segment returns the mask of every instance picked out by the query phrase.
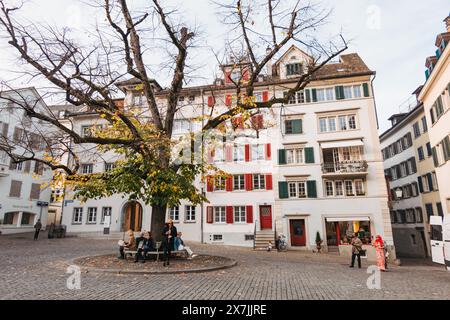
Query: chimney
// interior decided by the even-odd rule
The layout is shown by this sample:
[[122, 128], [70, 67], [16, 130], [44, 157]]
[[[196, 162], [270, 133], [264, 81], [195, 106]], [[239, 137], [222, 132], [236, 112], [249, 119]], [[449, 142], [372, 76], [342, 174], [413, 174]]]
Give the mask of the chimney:
[[[272, 59], [271, 59], [267, 62], [266, 67], [266, 72], [268, 77], [271, 78], [272, 76]], [[270, 54], [271, 50], [272, 49], [268, 46], [266, 49], [266, 55]]]
[[450, 32], [450, 13], [444, 20], [444, 21], [446, 25], [447, 32]]

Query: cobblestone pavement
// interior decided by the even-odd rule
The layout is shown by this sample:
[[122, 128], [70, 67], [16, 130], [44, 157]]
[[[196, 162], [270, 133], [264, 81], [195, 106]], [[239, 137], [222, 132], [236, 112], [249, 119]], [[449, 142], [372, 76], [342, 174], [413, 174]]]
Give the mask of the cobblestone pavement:
[[440, 267], [410, 263], [403, 267], [394, 267], [389, 272], [381, 274], [381, 289], [368, 289], [366, 283], [368, 276], [367, 270], [368, 262], [363, 260], [363, 269], [349, 269], [347, 260], [339, 256], [301, 252], [256, 252], [251, 249], [211, 245], [191, 244], [195, 252], [225, 256], [235, 259], [239, 263], [236, 267], [218, 271], [194, 274], [138, 275], [129, 275], [94, 273], [81, 273], [81, 290], [69, 290], [66, 285], [66, 281], [69, 276], [66, 272], [69, 260], [83, 256], [112, 253], [117, 249], [117, 240], [104, 240], [84, 238], [47, 239], [43, 233], [38, 241], [32, 241], [32, 233], [12, 236], [0, 236], [0, 299], [194, 299], [356, 299], [450, 299], [450, 273]]

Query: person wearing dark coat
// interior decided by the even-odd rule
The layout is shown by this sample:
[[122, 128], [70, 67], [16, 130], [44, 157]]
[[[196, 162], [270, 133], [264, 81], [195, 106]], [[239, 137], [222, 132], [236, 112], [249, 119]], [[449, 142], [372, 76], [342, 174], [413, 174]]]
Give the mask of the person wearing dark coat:
[[171, 252], [174, 246], [174, 241], [177, 236], [177, 230], [175, 226], [174, 227], [173, 222], [170, 218], [167, 224], [166, 222], [164, 229], [163, 230], [163, 244], [162, 242], [164, 253], [164, 263], [163, 265], [165, 266], [170, 264], [170, 258]]
[[142, 235], [136, 239], [137, 253], [136, 252], [135, 262], [138, 262], [141, 257], [141, 262], [144, 263], [148, 252], [153, 250], [154, 248], [153, 240], [151, 236], [151, 232], [145, 231], [142, 237]]
[[34, 226], [35, 232], [34, 236], [34, 240], [37, 240], [39, 235], [39, 233], [42, 227], [42, 224], [40, 219], [39, 218], [37, 222]]

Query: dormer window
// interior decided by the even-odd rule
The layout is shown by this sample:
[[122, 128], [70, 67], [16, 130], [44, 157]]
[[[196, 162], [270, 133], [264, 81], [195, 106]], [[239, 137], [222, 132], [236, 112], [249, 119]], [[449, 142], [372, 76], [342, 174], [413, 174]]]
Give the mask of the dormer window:
[[180, 102], [184, 102], [184, 98], [185, 100], [184, 96], [179, 96], [178, 101]]
[[143, 98], [142, 94], [138, 93], [134, 93], [136, 94], [133, 94], [133, 105], [136, 106], [140, 106], [142, 103], [142, 98]]
[[194, 102], [195, 100], [195, 95], [190, 95], [189, 98], [189, 102]]
[[301, 63], [291, 63], [286, 65], [286, 72], [287, 76], [298, 75], [301, 73], [301, 69], [302, 69]]
[[232, 81], [237, 82], [240, 80], [241, 76], [241, 72], [238, 70], [236, 70], [231, 72], [230, 77]]

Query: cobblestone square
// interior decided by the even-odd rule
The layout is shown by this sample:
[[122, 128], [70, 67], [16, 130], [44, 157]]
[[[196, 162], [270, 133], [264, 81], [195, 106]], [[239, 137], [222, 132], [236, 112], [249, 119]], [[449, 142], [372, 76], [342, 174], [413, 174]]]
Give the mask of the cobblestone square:
[[227, 269], [203, 273], [152, 275], [129, 275], [83, 272], [81, 276], [81, 288], [77, 290], [68, 290], [66, 283], [70, 274], [66, 273], [71, 260], [78, 257], [111, 253], [117, 251], [117, 240], [69, 237], [69, 238], [48, 240], [43, 233], [38, 241], [33, 241], [31, 234], [0, 237], [0, 299], [146, 299], [150, 300], [161, 299], [167, 300], [174, 299], [210, 300], [219, 299], [254, 299], [258, 300], [271, 299], [315, 300], [342, 299], [450, 299], [450, 273], [438, 266], [411, 261], [407, 261], [404, 266], [391, 268], [389, 272], [381, 274], [381, 289], [368, 289], [366, 283], [369, 276], [367, 272], [368, 262], [363, 260], [363, 269], [349, 269], [347, 259], [329, 254], [317, 254], [293, 251], [285, 252], [258, 252], [248, 248], [193, 244], [188, 244], [198, 253], [218, 255], [232, 258], [237, 261], [237, 266]]

